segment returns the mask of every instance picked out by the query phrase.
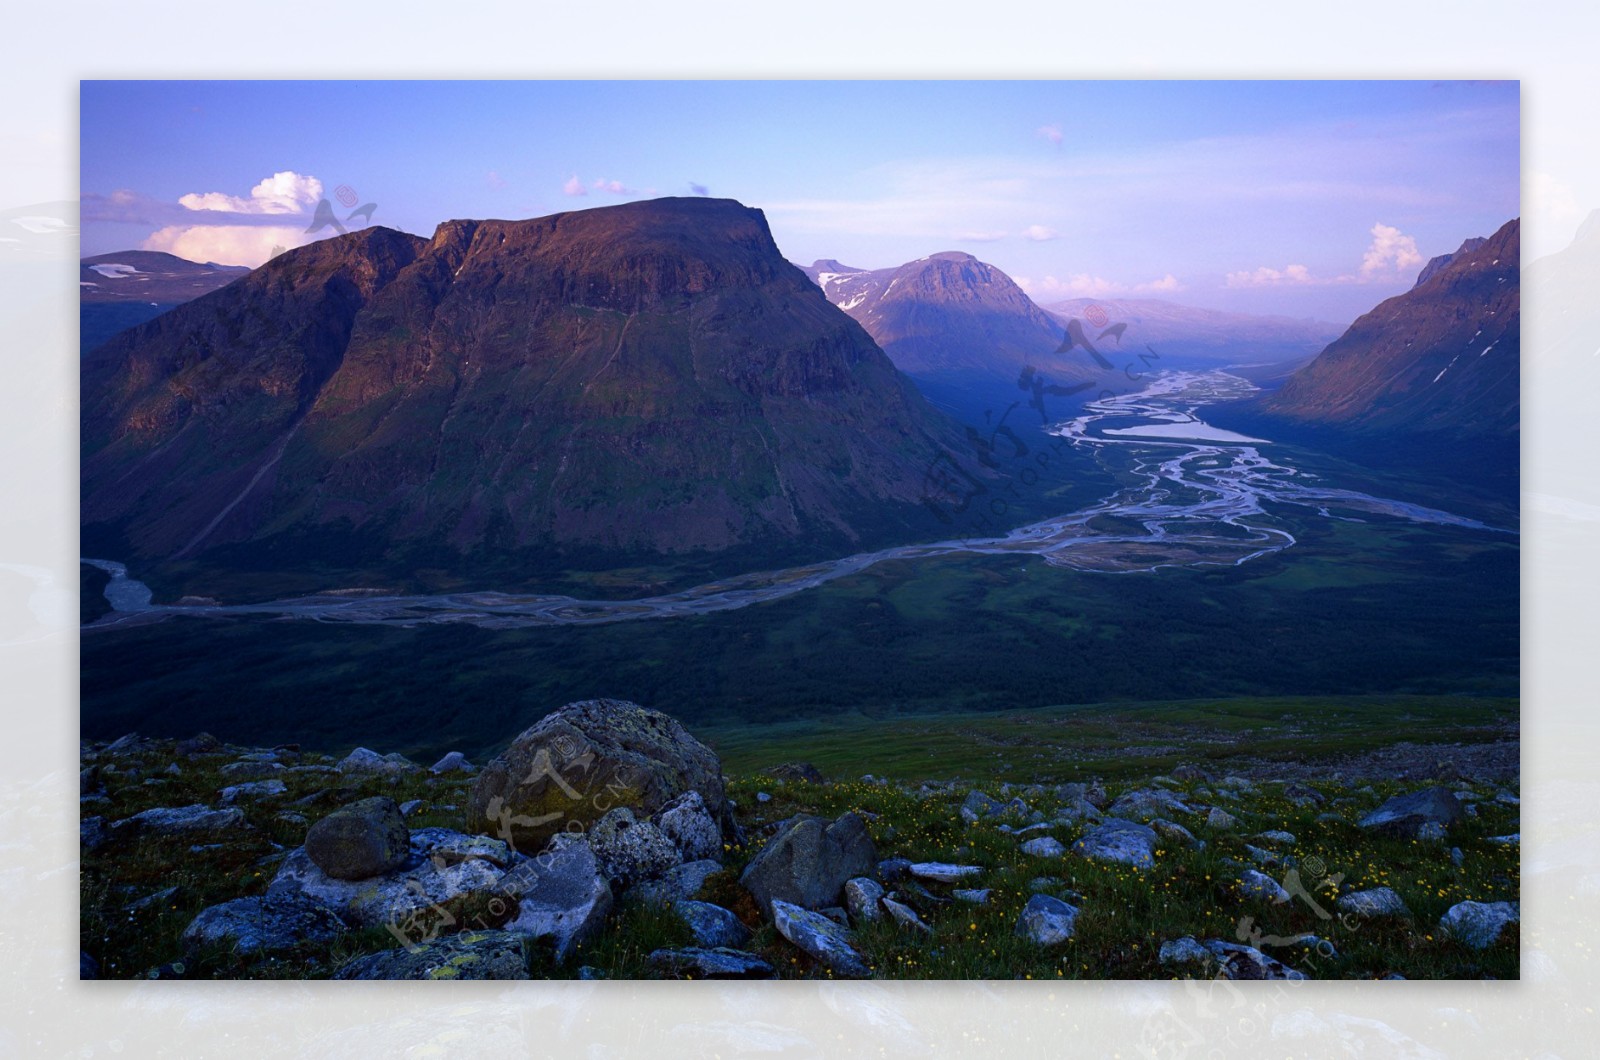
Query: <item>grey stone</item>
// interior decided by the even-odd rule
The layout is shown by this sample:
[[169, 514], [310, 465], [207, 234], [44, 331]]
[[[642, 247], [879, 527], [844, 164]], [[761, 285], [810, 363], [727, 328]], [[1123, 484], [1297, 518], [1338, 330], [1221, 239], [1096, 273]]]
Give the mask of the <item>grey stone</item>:
[[1285, 798], [1296, 805], [1305, 806], [1317, 806], [1322, 804], [1327, 800], [1321, 793], [1306, 785], [1298, 783], [1290, 783], [1284, 787], [1283, 792]]
[[1462, 818], [1461, 805], [1447, 788], [1433, 787], [1391, 798], [1360, 820], [1359, 825], [1363, 829], [1404, 838], [1417, 838], [1424, 824], [1434, 823], [1447, 828]]
[[888, 858], [879, 862], [877, 868], [877, 874], [880, 881], [886, 884], [892, 884], [909, 876], [912, 862], [904, 858]]
[[960, 808], [960, 815], [967, 823], [972, 824], [983, 818], [1000, 814], [1005, 811], [1005, 805], [979, 790], [973, 790], [967, 795]]
[[237, 761], [223, 766], [218, 772], [231, 780], [246, 780], [268, 778], [284, 771], [284, 765], [274, 761]]
[[1157, 788], [1147, 788], [1128, 792], [1112, 802], [1106, 812], [1114, 817], [1133, 818], [1160, 816], [1173, 813], [1192, 813], [1191, 808], [1177, 795], [1169, 790]]
[[815, 911], [847, 929], [851, 927], [848, 912], [841, 906], [831, 906], [819, 909]]
[[1059, 858], [1067, 853], [1067, 848], [1057, 840], [1052, 837], [1040, 837], [1021, 844], [1020, 848], [1021, 852], [1030, 856], [1046, 858]]
[[240, 898], [204, 909], [184, 930], [180, 939], [191, 953], [205, 944], [224, 944], [243, 954], [278, 954], [290, 951], [303, 944], [321, 945], [331, 941], [347, 929], [338, 915], [323, 905], [300, 895], [270, 894], [264, 897]]
[[771, 900], [773, 921], [778, 932], [792, 944], [839, 975], [855, 978], [869, 978], [871, 970], [866, 960], [855, 948], [849, 932], [829, 918], [778, 898]]
[[906, 865], [908, 874], [917, 878], [942, 883], [955, 883], [981, 874], [984, 870], [979, 866], [961, 865], [939, 862], [917, 862]]
[[1150, 826], [1164, 842], [1192, 848], [1197, 846], [1196, 837], [1185, 827], [1173, 821], [1157, 817], [1148, 822]]
[[330, 909], [349, 922], [360, 927], [389, 926], [424, 935], [435, 926], [454, 927], [452, 911], [471, 899], [500, 900], [508, 907], [513, 903], [502, 883], [502, 870], [488, 859], [473, 857], [451, 862], [431, 857], [434, 845], [427, 834], [446, 830], [428, 830], [413, 835], [405, 862], [381, 876], [351, 881], [328, 876], [301, 847], [288, 853], [268, 889], [268, 894], [300, 894]]
[[863, 876], [849, 879], [844, 886], [844, 893], [846, 905], [851, 921], [858, 925], [865, 922], [877, 920], [881, 915], [880, 904], [885, 894], [884, 888], [872, 879]]
[[442, 937], [410, 946], [387, 950], [357, 958], [342, 966], [332, 978], [340, 980], [525, 980], [529, 978], [524, 936], [509, 931], [471, 931]]
[[772, 801], [772, 796], [768, 793], [764, 791], [758, 791], [755, 796], [757, 802], [761, 804], [765, 804]]
[[1175, 940], [1163, 941], [1159, 949], [1158, 960], [1160, 964], [1210, 963], [1213, 959], [1212, 954], [1192, 936], [1184, 936]]
[[900, 926], [912, 928], [928, 934], [932, 934], [932, 929], [913, 909], [899, 901], [894, 896], [885, 896], [882, 900], [883, 907]]
[[334, 811], [312, 826], [306, 834], [304, 849], [311, 860], [330, 877], [343, 880], [360, 880], [380, 875], [402, 865], [410, 854], [410, 836], [399, 808], [391, 798], [380, 796], [358, 801]]
[[1038, 944], [1048, 946], [1059, 944], [1071, 938], [1075, 930], [1075, 921], [1079, 909], [1059, 899], [1043, 894], [1035, 894], [1026, 903], [1014, 928], [1015, 934]]
[[771, 979], [776, 977], [775, 972], [770, 964], [754, 954], [730, 948], [709, 948], [694, 947], [677, 949], [658, 949], [649, 954], [646, 961], [652, 968], [677, 978], [688, 979]]
[[1520, 923], [1520, 903], [1503, 901], [1491, 903], [1464, 901], [1451, 907], [1440, 920], [1439, 927], [1446, 934], [1473, 949], [1483, 949], [1497, 942], [1505, 926]]
[[193, 737], [178, 741], [175, 746], [174, 750], [176, 754], [186, 757], [192, 757], [200, 755], [221, 753], [224, 749], [223, 744], [214, 736], [206, 732], [202, 732]]
[[1489, 843], [1500, 845], [1520, 845], [1520, 832], [1507, 835], [1487, 837], [1485, 841]]
[[1278, 882], [1265, 874], [1253, 869], [1248, 869], [1243, 872], [1239, 886], [1240, 891], [1246, 896], [1265, 899], [1275, 904], [1282, 904], [1289, 901], [1290, 896]]
[[471, 785], [467, 816], [472, 829], [508, 839], [522, 849], [539, 849], [552, 835], [574, 828], [590, 826], [613, 807], [626, 806], [642, 819], [653, 815], [686, 791], [696, 790], [726, 832], [730, 827], [720, 761], [715, 754], [668, 715], [620, 700], [589, 700], [563, 706], [517, 736], [506, 750], [486, 764]]
[[136, 732], [131, 732], [110, 743], [105, 749], [105, 754], [118, 754], [134, 750], [141, 742], [142, 737]]
[[460, 863], [470, 859], [480, 859], [502, 869], [513, 865], [515, 854], [507, 843], [487, 836], [467, 834], [444, 828], [435, 827], [413, 830], [410, 836], [410, 845], [417, 850], [425, 851], [427, 857], [442, 867]]
[[1244, 844], [1244, 849], [1247, 855], [1255, 862], [1265, 867], [1276, 867], [1283, 863], [1279, 855], [1274, 852], [1248, 844]]
[[1212, 807], [1207, 814], [1206, 823], [1208, 827], [1219, 830], [1230, 830], [1238, 826], [1238, 819], [1232, 814], [1217, 807]]
[[1345, 893], [1339, 896], [1335, 903], [1338, 909], [1366, 917], [1392, 916], [1399, 917], [1410, 917], [1411, 913], [1399, 895], [1390, 887], [1378, 887]]
[[231, 831], [245, 826], [244, 813], [237, 808], [213, 809], [201, 804], [175, 808], [153, 808], [114, 823], [112, 827], [114, 831], [126, 831], [133, 834], [157, 836], [188, 835], [198, 833]]
[[606, 814], [589, 830], [589, 844], [602, 870], [609, 877], [626, 885], [638, 880], [658, 878], [683, 860], [678, 848], [668, 836], [650, 822], [637, 820], [631, 810], [625, 807], [617, 807]]
[[991, 887], [981, 889], [955, 889], [950, 892], [956, 900], [978, 905], [987, 905], [992, 891]]
[[770, 916], [773, 902], [778, 899], [809, 909], [837, 903], [846, 880], [871, 873], [877, 861], [876, 849], [859, 815], [847, 812], [831, 823], [805, 814], [788, 822], [749, 863], [740, 881]]
[[1432, 842], [1442, 842], [1447, 837], [1446, 829], [1444, 825], [1434, 821], [1425, 821], [1417, 829], [1416, 838], [1421, 841]]
[[264, 799], [284, 795], [287, 790], [284, 781], [277, 779], [249, 782], [223, 787], [218, 793], [223, 803], [229, 805], [236, 803], [239, 799]]
[[470, 763], [460, 751], [451, 751], [446, 754], [429, 768], [429, 772], [433, 774], [443, 774], [455, 772], [471, 773], [476, 772], [476, 767]]
[[1123, 820], [1112, 818], [1087, 832], [1074, 843], [1072, 849], [1076, 854], [1091, 859], [1129, 864], [1142, 869], [1154, 864], [1154, 853], [1158, 837], [1154, 830], [1146, 826]]
[[1206, 940], [1204, 945], [1218, 961], [1220, 978], [1232, 980], [1306, 980], [1307, 976], [1252, 947], [1217, 939]]
[[424, 800], [419, 799], [415, 799], [399, 804], [399, 811], [403, 818], [412, 816], [420, 810], [425, 804]]
[[683, 861], [708, 859], [720, 861], [724, 852], [721, 827], [706, 807], [702, 795], [697, 791], [687, 791], [672, 801], [652, 818], [655, 825], [675, 844]]
[[728, 947], [738, 947], [749, 939], [751, 932], [731, 911], [710, 903], [688, 900], [680, 900], [672, 903], [672, 909], [689, 929], [697, 946], [709, 948]]
[[709, 877], [722, 869], [721, 864], [708, 858], [673, 866], [661, 878], [637, 883], [630, 888], [628, 894], [629, 900], [668, 904], [679, 899], [693, 899]]
[[1271, 830], [1259, 833], [1253, 837], [1260, 842], [1283, 845], [1292, 845], [1296, 843], [1296, 837], [1290, 832], [1279, 830]]
[[533, 857], [520, 857], [516, 866], [507, 872], [502, 887], [519, 896], [516, 916], [505, 925], [506, 930], [552, 941], [558, 959], [564, 959], [574, 946], [590, 938], [601, 927], [613, 904], [613, 892], [585, 838], [564, 833], [552, 840], [546, 850]]

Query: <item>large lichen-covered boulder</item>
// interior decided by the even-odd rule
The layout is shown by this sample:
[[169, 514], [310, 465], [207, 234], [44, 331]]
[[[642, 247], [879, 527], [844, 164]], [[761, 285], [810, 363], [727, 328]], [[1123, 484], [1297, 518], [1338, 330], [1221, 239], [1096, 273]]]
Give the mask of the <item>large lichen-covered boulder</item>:
[[716, 755], [669, 715], [625, 701], [601, 699], [567, 704], [516, 737], [506, 751], [488, 762], [472, 785], [468, 807], [471, 829], [502, 838], [525, 852], [539, 851], [556, 834], [584, 830], [614, 808], [627, 807], [643, 820], [688, 791], [697, 791], [712, 814], [725, 819], [726, 799], [720, 763]]
[[410, 855], [410, 833], [394, 800], [385, 796], [378, 796], [355, 802], [332, 812], [312, 826], [305, 837], [304, 851], [321, 870], [334, 879], [357, 880], [378, 876], [402, 865]]

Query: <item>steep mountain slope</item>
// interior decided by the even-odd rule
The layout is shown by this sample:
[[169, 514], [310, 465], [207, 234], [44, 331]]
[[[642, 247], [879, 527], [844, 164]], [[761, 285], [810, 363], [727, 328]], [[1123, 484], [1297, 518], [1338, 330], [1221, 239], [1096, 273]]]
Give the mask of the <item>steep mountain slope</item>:
[[979, 476], [954, 425], [928, 406], [858, 325], [832, 307], [776, 249], [762, 214], [730, 200], [663, 199], [521, 221], [450, 221], [429, 240], [375, 227], [286, 253], [237, 282], [124, 334], [94, 353], [85, 366], [82, 437], [84, 538], [121, 558], [154, 561], [206, 556], [235, 565], [324, 566], [409, 572], [425, 566], [468, 578], [574, 561], [764, 548], [791, 558], [869, 539], [927, 534], [935, 524], [923, 503], [928, 469], [940, 461]]
[[1003, 271], [962, 252], [943, 252], [894, 268], [871, 270], [852, 269], [830, 259], [819, 260], [805, 270], [832, 302], [861, 323], [901, 370], [923, 383], [979, 377], [1013, 388], [1026, 365], [1049, 374], [1059, 382], [1079, 382], [1092, 378], [1094, 366], [1081, 352], [1057, 353], [1066, 333], [1062, 324], [1039, 308]]
[[1342, 332], [1341, 325], [1309, 319], [1244, 314], [1197, 308], [1158, 299], [1095, 299], [1081, 298], [1052, 303], [1046, 310], [1064, 322], [1074, 318], [1088, 321], [1105, 320], [1088, 333], [1095, 337], [1101, 330], [1123, 324], [1127, 327], [1108, 347], [1129, 346], [1139, 350], [1153, 349], [1159, 356], [1212, 361], [1223, 365], [1250, 362], [1275, 363], [1312, 357]]
[[1312, 362], [1258, 403], [1262, 413], [1293, 422], [1332, 427], [1365, 434], [1399, 433], [1458, 438], [1515, 438], [1520, 420], [1520, 373], [1519, 223], [1514, 218], [1476, 248], [1458, 254], [1409, 291], [1389, 299], [1359, 319]]

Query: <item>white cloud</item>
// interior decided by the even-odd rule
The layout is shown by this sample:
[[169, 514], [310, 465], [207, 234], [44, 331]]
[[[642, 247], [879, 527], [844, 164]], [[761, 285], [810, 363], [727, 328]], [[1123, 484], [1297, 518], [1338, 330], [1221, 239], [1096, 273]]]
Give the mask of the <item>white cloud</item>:
[[1268, 267], [1261, 267], [1251, 271], [1243, 271], [1227, 273], [1225, 285], [1231, 288], [1308, 284], [1315, 282], [1306, 266], [1292, 263], [1281, 270]]
[[1043, 225], [1033, 224], [1024, 229], [1021, 234], [1027, 239], [1037, 242], [1050, 241], [1058, 238], [1058, 234], [1055, 230]]
[[251, 190], [247, 199], [220, 192], [192, 193], [181, 196], [178, 202], [189, 210], [271, 215], [303, 213], [323, 197], [323, 185], [318, 178], [289, 171], [282, 171], [262, 180]]
[[1063, 132], [1060, 126], [1055, 124], [1050, 124], [1039, 127], [1036, 131], [1037, 135], [1049, 141], [1053, 144], [1058, 147], [1063, 143]]
[[608, 180], [603, 178], [595, 181], [593, 185], [595, 189], [616, 195], [624, 195], [637, 194], [636, 190], [628, 187], [618, 180]]
[[1056, 301], [1074, 298], [1097, 298], [1118, 294], [1141, 293], [1170, 293], [1183, 290], [1183, 284], [1171, 273], [1159, 279], [1131, 285], [1088, 273], [1071, 274], [1064, 279], [1049, 275], [1037, 280], [1021, 276], [1012, 278], [1034, 301]]
[[959, 242], [978, 242], [983, 243], [999, 241], [1007, 237], [1009, 233], [1003, 230], [978, 230], [953, 233], [952, 238]]
[[588, 194], [587, 189], [577, 175], [573, 174], [563, 185], [563, 193], [569, 196], [584, 196]]
[[192, 225], [188, 226], [169, 226], [156, 231], [141, 244], [141, 249], [166, 252], [191, 261], [255, 267], [267, 261], [275, 247], [294, 248], [306, 242], [308, 237], [301, 226], [243, 225]]
[[1405, 235], [1397, 228], [1378, 222], [1371, 229], [1372, 241], [1364, 256], [1360, 271], [1362, 277], [1377, 277], [1387, 274], [1398, 273], [1422, 265], [1425, 260], [1417, 249], [1414, 237]]

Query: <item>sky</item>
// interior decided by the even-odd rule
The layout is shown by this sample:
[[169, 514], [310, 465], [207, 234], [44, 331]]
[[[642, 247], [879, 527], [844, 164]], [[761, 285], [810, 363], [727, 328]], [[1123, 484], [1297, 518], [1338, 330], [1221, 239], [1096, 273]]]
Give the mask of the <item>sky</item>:
[[831, 257], [851, 266], [880, 269], [946, 250], [966, 251], [1004, 270], [1043, 305], [1071, 298], [1149, 297], [1202, 307], [1347, 322], [1410, 285], [1426, 260], [1519, 215], [1519, 86], [1514, 82], [913, 82], [95, 82], [81, 88], [82, 253], [148, 248], [228, 264], [260, 265], [278, 248], [300, 245], [368, 222], [426, 235], [445, 219], [530, 217], [664, 195], [726, 196], [763, 210], [781, 251], [797, 263]]

